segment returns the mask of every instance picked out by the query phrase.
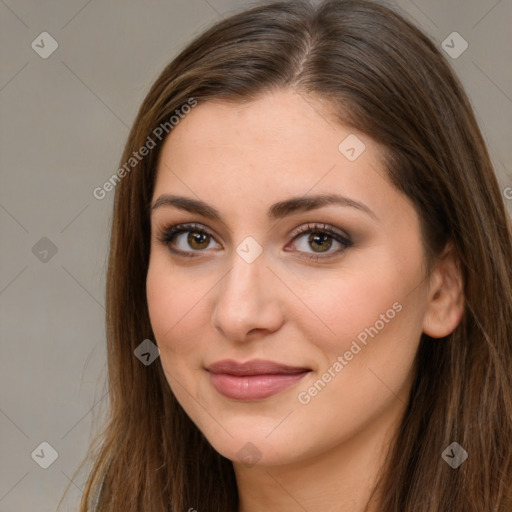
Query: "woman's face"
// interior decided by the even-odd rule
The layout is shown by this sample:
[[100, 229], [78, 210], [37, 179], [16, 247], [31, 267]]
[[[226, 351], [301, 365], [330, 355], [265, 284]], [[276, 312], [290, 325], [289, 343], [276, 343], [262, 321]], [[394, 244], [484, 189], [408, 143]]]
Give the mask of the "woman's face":
[[[410, 201], [386, 181], [381, 148], [367, 136], [333, 122], [325, 105], [287, 90], [242, 105], [211, 101], [197, 106], [175, 127], [162, 148], [153, 199], [151, 253], [147, 281], [147, 295], [151, 322], [166, 378], [180, 404], [216, 450], [229, 459], [249, 464], [274, 465], [296, 462], [336, 451], [396, 424], [404, 408], [411, 383], [413, 361], [421, 335], [427, 303], [427, 285], [418, 217]], [[170, 227], [187, 225], [179, 232], [164, 239]], [[339, 202], [321, 202], [321, 197], [338, 196]]]

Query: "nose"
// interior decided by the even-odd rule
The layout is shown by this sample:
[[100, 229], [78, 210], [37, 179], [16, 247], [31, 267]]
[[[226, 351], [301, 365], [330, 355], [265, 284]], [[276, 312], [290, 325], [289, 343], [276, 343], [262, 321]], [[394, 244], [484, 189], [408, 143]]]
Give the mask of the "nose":
[[217, 294], [212, 314], [212, 321], [214, 328], [218, 330], [227, 338], [235, 342], [244, 341], [258, 333], [262, 335], [268, 334], [279, 329], [283, 322], [282, 305], [278, 297], [280, 282], [267, 266], [267, 262], [263, 253], [255, 261], [248, 263], [236, 253], [234, 253], [231, 269], [216, 287]]

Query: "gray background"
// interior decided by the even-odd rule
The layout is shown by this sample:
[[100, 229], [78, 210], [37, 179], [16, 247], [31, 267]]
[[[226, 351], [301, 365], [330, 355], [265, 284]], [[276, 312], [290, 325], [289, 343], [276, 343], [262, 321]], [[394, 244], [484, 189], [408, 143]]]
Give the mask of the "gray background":
[[[70, 1], [0, 0], [1, 74], [0, 78], [1, 154], [0, 216], [2, 260], [0, 271], [0, 429], [1, 435], [0, 512], [55, 511], [64, 489], [85, 454], [89, 441], [106, 410], [104, 291], [113, 192], [100, 202], [91, 193], [116, 171], [126, 137], [140, 103], [161, 70], [188, 41], [220, 17], [251, 4], [247, 1], [221, 0], [127, 0], [74, 0]], [[449, 59], [466, 87], [490, 149], [503, 193], [511, 186], [512, 55], [511, 0], [399, 0], [398, 6], [440, 45], [451, 32], [458, 31], [470, 46], [458, 59]], [[58, 50], [43, 60], [30, 45], [45, 30], [58, 41]], [[69, 494], [59, 510], [76, 510], [87, 472], [83, 471], [72, 480]], [[58, 452], [58, 459], [44, 470], [34, 460], [48, 460], [49, 450], [38, 458], [30, 455], [45, 440]], [[43, 253], [50, 246], [48, 238], [58, 251]], [[512, 212], [512, 200], [506, 199], [507, 206]]]

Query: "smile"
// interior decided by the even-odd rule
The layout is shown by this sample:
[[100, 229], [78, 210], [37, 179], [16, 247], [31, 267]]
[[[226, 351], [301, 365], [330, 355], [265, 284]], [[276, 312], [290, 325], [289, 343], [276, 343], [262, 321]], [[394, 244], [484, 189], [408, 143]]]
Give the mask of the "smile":
[[266, 398], [274, 395], [292, 386], [298, 382], [312, 370], [306, 368], [289, 366], [269, 361], [255, 360], [244, 363], [240, 363], [230, 360], [224, 360], [207, 367], [210, 376], [210, 380], [214, 388], [225, 397], [238, 400], [257, 400]]

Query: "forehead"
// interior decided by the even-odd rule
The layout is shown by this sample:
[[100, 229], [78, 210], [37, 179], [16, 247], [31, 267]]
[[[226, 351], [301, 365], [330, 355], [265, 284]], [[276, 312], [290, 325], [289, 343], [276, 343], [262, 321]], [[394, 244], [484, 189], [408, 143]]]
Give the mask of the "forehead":
[[384, 209], [398, 192], [385, 180], [384, 149], [367, 136], [335, 121], [333, 111], [326, 104], [289, 90], [264, 94], [256, 100], [244, 103], [231, 103], [219, 101], [200, 103], [176, 125], [165, 141], [160, 156], [155, 187], [155, 197], [162, 193], [176, 192], [199, 197], [221, 207], [228, 204], [247, 206], [267, 205], [290, 196], [336, 192], [363, 202], [371, 203], [374, 211]]
[[[340, 136], [351, 131], [334, 122], [334, 112], [323, 103], [290, 90], [262, 94], [258, 99], [243, 103], [223, 102], [218, 100], [205, 102], [194, 108], [173, 130], [167, 139], [165, 146], [177, 147], [190, 153], [195, 149], [195, 157], [214, 154], [220, 158], [224, 152], [231, 154], [237, 149], [242, 153], [251, 149], [251, 159], [266, 158], [296, 160], [300, 161], [304, 156], [319, 158], [321, 154], [334, 161], [339, 155]], [[201, 153], [196, 153], [200, 147]]]

